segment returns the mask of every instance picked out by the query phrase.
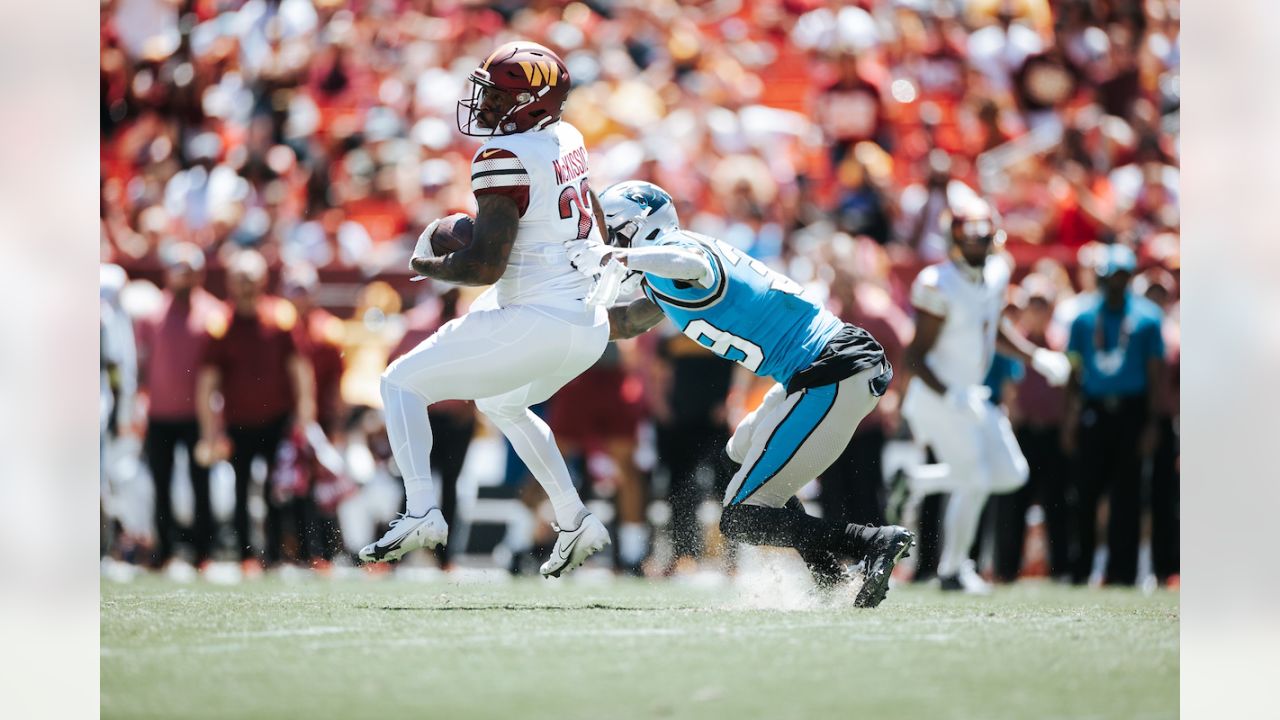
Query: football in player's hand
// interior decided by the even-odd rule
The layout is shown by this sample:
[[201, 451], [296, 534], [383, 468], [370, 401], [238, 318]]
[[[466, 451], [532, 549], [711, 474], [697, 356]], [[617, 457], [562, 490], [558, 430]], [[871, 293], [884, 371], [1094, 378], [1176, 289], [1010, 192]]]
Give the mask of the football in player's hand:
[[470, 245], [473, 237], [474, 223], [471, 217], [463, 213], [456, 213], [440, 219], [430, 239], [432, 249], [434, 253], [438, 257], [460, 250]]

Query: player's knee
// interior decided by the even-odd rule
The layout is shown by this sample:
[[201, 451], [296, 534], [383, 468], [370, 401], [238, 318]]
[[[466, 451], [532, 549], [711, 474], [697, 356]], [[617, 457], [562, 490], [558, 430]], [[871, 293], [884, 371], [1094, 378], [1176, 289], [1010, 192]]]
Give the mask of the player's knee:
[[740, 466], [745, 459], [749, 446], [750, 431], [745, 431], [741, 425], [738, 430], [732, 435], [724, 447], [724, 451], [728, 459], [733, 463]]
[[526, 412], [527, 408], [491, 399], [476, 400], [477, 409], [497, 425], [509, 424], [520, 421]]
[[405, 373], [399, 370], [399, 366], [393, 364], [380, 376], [379, 391], [385, 407], [389, 407], [391, 403], [408, 395], [428, 403], [433, 401], [429, 392], [416, 384], [409, 384]]

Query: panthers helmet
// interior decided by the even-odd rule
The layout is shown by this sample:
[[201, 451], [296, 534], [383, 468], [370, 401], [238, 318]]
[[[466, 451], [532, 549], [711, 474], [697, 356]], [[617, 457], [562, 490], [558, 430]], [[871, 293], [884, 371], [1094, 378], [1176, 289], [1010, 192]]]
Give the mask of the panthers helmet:
[[524, 40], [505, 43], [494, 50], [481, 66], [472, 71], [468, 78], [471, 88], [470, 98], [458, 102], [456, 120], [459, 129], [464, 135], [485, 137], [520, 133], [544, 127], [561, 119], [562, 108], [571, 87], [571, 79], [566, 65], [555, 52], [539, 44]]
[[609, 244], [624, 248], [644, 247], [651, 244], [656, 238], [670, 231], [679, 229], [679, 222], [672, 197], [663, 189], [652, 183], [640, 181], [625, 181], [606, 188], [599, 196], [608, 231]]

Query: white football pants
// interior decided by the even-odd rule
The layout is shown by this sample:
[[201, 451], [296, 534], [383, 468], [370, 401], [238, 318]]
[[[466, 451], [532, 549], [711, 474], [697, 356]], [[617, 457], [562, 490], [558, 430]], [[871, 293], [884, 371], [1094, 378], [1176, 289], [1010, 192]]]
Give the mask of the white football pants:
[[442, 400], [473, 400], [504, 434], [551, 499], [559, 523], [567, 525], [582, 506], [549, 427], [528, 408], [551, 397], [562, 386], [595, 363], [608, 343], [609, 327], [604, 308], [585, 308], [580, 312], [516, 305], [504, 308], [476, 309], [450, 322], [389, 366], [382, 376], [381, 391], [389, 439], [405, 483], [409, 514], [420, 515], [436, 505], [429, 458], [433, 442], [426, 406]]
[[967, 558], [976, 535], [982, 511], [989, 495], [1007, 493], [1018, 489], [1028, 480], [1029, 468], [1003, 410], [984, 402], [976, 408], [957, 409], [917, 378], [912, 378], [902, 405], [902, 414], [909, 424], [917, 444], [930, 446], [945, 467], [934, 466], [909, 476], [912, 493], [919, 496], [941, 492], [950, 493], [943, 519], [942, 542], [938, 570], [940, 576], [954, 575]]

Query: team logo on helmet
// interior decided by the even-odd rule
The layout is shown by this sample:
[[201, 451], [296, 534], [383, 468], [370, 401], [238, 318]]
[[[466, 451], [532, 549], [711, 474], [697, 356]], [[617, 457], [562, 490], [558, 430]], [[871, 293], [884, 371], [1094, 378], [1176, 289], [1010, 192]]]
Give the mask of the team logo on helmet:
[[671, 196], [660, 187], [651, 183], [638, 181], [628, 181], [608, 187], [599, 197], [606, 217], [611, 244], [623, 247], [630, 247], [652, 241], [664, 232], [678, 228], [678, 218]]
[[542, 61], [535, 62], [521, 61], [517, 64], [522, 68], [530, 85], [537, 88], [544, 83], [552, 87], [557, 85], [559, 74], [558, 66], [554, 63]]

